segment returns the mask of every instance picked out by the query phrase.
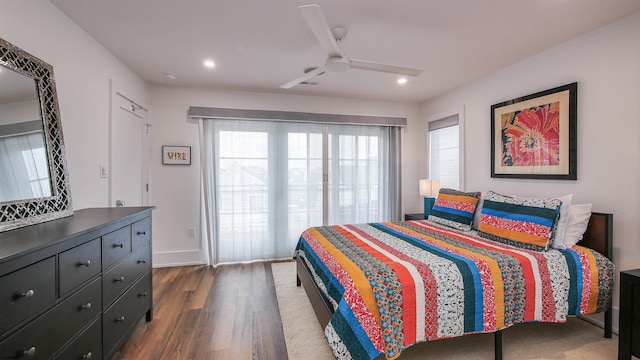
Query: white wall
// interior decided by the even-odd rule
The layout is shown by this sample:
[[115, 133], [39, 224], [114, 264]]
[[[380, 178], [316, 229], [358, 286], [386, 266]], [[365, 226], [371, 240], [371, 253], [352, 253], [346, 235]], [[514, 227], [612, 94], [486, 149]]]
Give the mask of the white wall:
[[[640, 12], [622, 20], [551, 49], [422, 104], [420, 111], [424, 120], [431, 114], [464, 107], [466, 124], [465, 133], [466, 191], [485, 191], [489, 189], [509, 194], [540, 196], [557, 196], [573, 192], [573, 203], [593, 203], [594, 211], [614, 213], [614, 261], [618, 271], [640, 267], [640, 200], [640, 71]], [[578, 181], [558, 181], [491, 179], [490, 174], [490, 105], [543, 90], [578, 81]], [[617, 285], [614, 291], [614, 308], [618, 303], [618, 290]]]
[[[151, 203], [157, 206], [154, 216], [154, 266], [168, 266], [178, 264], [193, 264], [202, 262], [205, 256], [200, 239], [200, 162], [198, 124], [187, 119], [188, 106], [220, 107], [246, 109], [294, 111], [325, 113], [391, 116], [408, 117], [408, 126], [403, 133], [403, 172], [408, 174], [404, 179], [413, 179], [419, 176], [416, 165], [420, 160], [419, 155], [413, 150], [421, 135], [419, 131], [410, 131], [413, 127], [420, 126], [417, 104], [407, 104], [392, 102], [360, 100], [247, 92], [206, 90], [153, 86], [151, 90], [151, 103], [153, 107], [153, 118], [150, 173], [152, 186], [151, 193]], [[192, 145], [192, 166], [169, 166], [161, 164], [161, 145]], [[403, 185], [405, 202], [419, 202], [417, 181], [405, 181]], [[188, 228], [198, 229], [198, 236], [192, 238], [188, 236]]]
[[39, 103], [37, 100], [31, 100], [27, 101], [22, 101], [0, 104], [0, 125], [4, 125], [41, 119]]
[[142, 104], [148, 104], [148, 89], [144, 82], [52, 4], [48, 1], [38, 0], [1, 0], [0, 5], [0, 37], [48, 63], [53, 66], [68, 162], [73, 205], [74, 209], [108, 206], [108, 179], [99, 179], [99, 165], [109, 165], [109, 110], [110, 98], [109, 82], [111, 78], [121, 91]]

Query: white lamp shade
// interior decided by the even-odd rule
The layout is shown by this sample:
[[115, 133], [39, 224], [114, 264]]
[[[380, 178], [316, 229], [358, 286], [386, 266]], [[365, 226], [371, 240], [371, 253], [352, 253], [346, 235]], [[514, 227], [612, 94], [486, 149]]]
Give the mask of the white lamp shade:
[[421, 196], [430, 197], [436, 197], [440, 189], [440, 181], [436, 179], [419, 179], [419, 192]]

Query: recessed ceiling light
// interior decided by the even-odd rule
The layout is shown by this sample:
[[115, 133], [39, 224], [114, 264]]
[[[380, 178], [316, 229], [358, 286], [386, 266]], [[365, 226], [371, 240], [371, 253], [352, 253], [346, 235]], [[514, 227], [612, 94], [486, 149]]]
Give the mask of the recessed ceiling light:
[[403, 84], [407, 83], [407, 78], [399, 78], [397, 81], [398, 84]]
[[205, 66], [209, 68], [211, 68], [215, 67], [215, 63], [211, 60], [205, 60], [204, 63]]
[[175, 80], [176, 78], [176, 74], [172, 73], [165, 73], [164, 75], [167, 79], [171, 80]]

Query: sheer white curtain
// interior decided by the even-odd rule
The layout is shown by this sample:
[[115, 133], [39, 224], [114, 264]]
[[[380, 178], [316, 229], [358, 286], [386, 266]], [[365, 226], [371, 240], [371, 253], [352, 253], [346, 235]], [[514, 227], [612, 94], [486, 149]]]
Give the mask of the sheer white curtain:
[[371, 126], [328, 125], [329, 149], [328, 155], [329, 167], [329, 224], [362, 223], [380, 221], [400, 220], [401, 212], [399, 176], [400, 170], [399, 136], [400, 132], [398, 127]]
[[[328, 223], [365, 222], [400, 219], [399, 191], [399, 128], [374, 126], [353, 126], [282, 122], [210, 119], [200, 119], [203, 181], [203, 204], [210, 264], [290, 257], [302, 231], [309, 227]], [[328, 192], [328, 218], [323, 220], [323, 190]], [[327, 184], [323, 185], [323, 168], [325, 161], [328, 166]], [[323, 136], [327, 137], [328, 149], [323, 149]]]
[[45, 149], [44, 140], [42, 132], [35, 132], [35, 133], [15, 135], [15, 136], [0, 137], [0, 201], [6, 201], [38, 197], [44, 197], [51, 196], [51, 190], [49, 179], [47, 161], [47, 155]]

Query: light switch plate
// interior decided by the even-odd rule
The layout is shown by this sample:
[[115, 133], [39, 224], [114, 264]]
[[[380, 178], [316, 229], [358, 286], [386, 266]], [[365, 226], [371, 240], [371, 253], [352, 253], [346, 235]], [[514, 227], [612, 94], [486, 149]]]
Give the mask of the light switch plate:
[[102, 178], [108, 178], [108, 173], [106, 167], [102, 165], [100, 165], [99, 168], [99, 177]]

